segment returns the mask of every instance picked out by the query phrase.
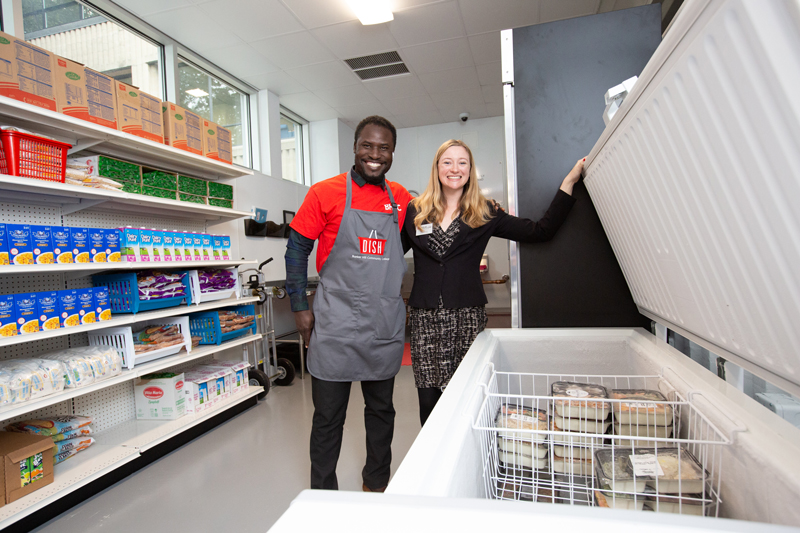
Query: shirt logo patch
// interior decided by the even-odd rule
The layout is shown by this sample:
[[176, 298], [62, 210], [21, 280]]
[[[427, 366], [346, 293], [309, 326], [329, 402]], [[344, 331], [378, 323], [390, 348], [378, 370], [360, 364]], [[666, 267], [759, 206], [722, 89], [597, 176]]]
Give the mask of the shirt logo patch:
[[359, 237], [359, 249], [361, 254], [379, 256], [383, 256], [385, 251], [386, 239], [379, 239], [376, 230], [372, 230], [368, 238]]
[[[388, 203], [390, 204], [385, 204], [384, 207], [386, 211], [391, 211], [392, 209], [392, 204]], [[402, 211], [402, 208], [398, 206], [398, 212]]]

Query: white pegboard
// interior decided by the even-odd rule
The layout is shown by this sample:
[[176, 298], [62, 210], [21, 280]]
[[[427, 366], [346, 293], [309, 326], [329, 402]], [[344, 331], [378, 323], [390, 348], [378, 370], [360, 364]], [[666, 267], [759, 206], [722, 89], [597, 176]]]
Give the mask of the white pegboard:
[[65, 416], [74, 414], [72, 400], [67, 400], [62, 402], [55, 404], [14, 417], [3, 421], [3, 426], [25, 420], [34, 420], [46, 417]]
[[19, 224], [56, 225], [61, 225], [61, 208], [50, 206], [24, 205], [0, 202], [0, 222], [6, 223]]
[[190, 232], [206, 232], [206, 222], [202, 220], [195, 220], [180, 218], [161, 217], [152, 215], [138, 215], [130, 213], [118, 213], [88, 210], [84, 210], [71, 214], [63, 215], [64, 226], [107, 228], [115, 228], [129, 226], [183, 231]]
[[73, 399], [74, 405], [74, 413], [78, 415], [92, 416], [94, 420], [93, 425], [95, 431], [99, 432], [125, 422], [135, 419], [134, 381], [127, 381], [121, 384], [99, 390]]
[[0, 277], [0, 294], [15, 294], [29, 292], [37, 292], [49, 290], [60, 290], [65, 289], [64, 278], [63, 274], [59, 273], [27, 273], [25, 274], [11, 274]]
[[[32, 358], [42, 354], [58, 350], [67, 349], [70, 345], [68, 336], [56, 337], [26, 343], [22, 343], [4, 347], [0, 351], [0, 360], [4, 360], [21, 357]], [[80, 344], [74, 344], [72, 346], [77, 346]], [[84, 345], [89, 345], [87, 341]]]
[[92, 281], [92, 277], [90, 276], [85, 276], [69, 279], [66, 280], [65, 287], [67, 289], [77, 289], [93, 287]]

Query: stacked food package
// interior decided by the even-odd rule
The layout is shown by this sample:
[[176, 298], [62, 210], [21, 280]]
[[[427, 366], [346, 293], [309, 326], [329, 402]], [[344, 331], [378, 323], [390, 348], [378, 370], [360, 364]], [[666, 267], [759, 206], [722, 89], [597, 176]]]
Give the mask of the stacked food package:
[[[655, 390], [643, 390], [613, 389], [611, 395], [611, 399], [627, 400], [613, 404], [614, 418], [613, 431], [615, 435], [624, 436], [666, 438], [672, 436], [673, 424], [673, 409], [667, 402], [663, 394]], [[639, 439], [615, 439], [615, 444], [625, 447], [653, 447], [654, 441]]]
[[498, 435], [498, 459], [504, 466], [513, 470], [538, 470], [548, 468], [548, 458], [547, 435], [514, 430], [529, 430], [548, 431], [548, 416], [547, 411], [509, 404], [502, 404], [494, 424], [500, 429]]
[[65, 172], [65, 183], [69, 185], [83, 186], [92, 188], [96, 188], [115, 191], [123, 189], [123, 183], [98, 175], [92, 175], [90, 172], [90, 166], [86, 162], [79, 160], [68, 160]]
[[555, 431], [568, 433], [564, 435], [554, 435], [552, 464], [554, 472], [574, 476], [591, 476], [593, 472], [592, 465], [592, 455], [594, 450], [603, 444], [603, 438], [587, 436], [593, 434], [604, 434], [612, 422], [609, 420], [610, 408], [609, 403], [602, 401], [609, 398], [606, 388], [600, 385], [562, 381], [552, 383], [551, 392], [554, 414], [551, 428]]
[[65, 416], [30, 420], [13, 423], [5, 427], [6, 431], [15, 432], [29, 433], [51, 437], [54, 443], [53, 452], [54, 464], [58, 464], [91, 446], [96, 441], [92, 436], [92, 427], [91, 429], [92, 418], [87, 416]]
[[206, 269], [198, 271], [198, 274], [201, 292], [206, 293], [224, 291], [233, 289], [236, 285], [236, 277], [233, 271], [220, 269]]
[[150, 326], [139, 331], [133, 333], [134, 349], [137, 354], [141, 354], [151, 352], [172, 346], [183, 344], [185, 341], [183, 334], [178, 325], [172, 324], [173, 325], [154, 326]]
[[137, 281], [139, 300], [150, 300], [181, 297], [185, 297], [186, 293], [183, 281], [186, 273], [153, 271], [145, 271], [137, 273]]
[[185, 382], [184, 389], [187, 413], [199, 413], [211, 408], [214, 404], [248, 388], [249, 384], [247, 376], [247, 370], [249, 363], [242, 361], [214, 361], [208, 364], [198, 365], [187, 370], [184, 375]]
[[64, 363], [66, 380], [65, 388], [78, 388], [119, 375], [122, 371], [123, 360], [118, 350], [112, 346], [86, 346], [84, 347], [77, 347], [50, 353], [38, 356], [43, 359], [58, 361]]
[[255, 318], [253, 315], [243, 315], [231, 310], [224, 310], [218, 312], [220, 322], [221, 332], [224, 333], [248, 328], [252, 326]]

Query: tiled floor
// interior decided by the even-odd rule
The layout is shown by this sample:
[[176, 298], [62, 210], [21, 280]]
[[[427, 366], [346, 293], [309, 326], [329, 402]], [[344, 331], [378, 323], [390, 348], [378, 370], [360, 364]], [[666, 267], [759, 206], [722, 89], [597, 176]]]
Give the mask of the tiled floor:
[[[313, 411], [310, 376], [300, 381], [299, 375], [289, 387], [274, 387], [261, 403], [136, 473], [37, 529], [40, 533], [115, 532], [165, 532], [186, 531], [265, 532], [287, 508], [298, 493], [309, 486], [308, 441]], [[338, 468], [340, 490], [360, 491], [362, 483], [360, 472], [365, 460], [365, 434], [363, 422], [363, 398], [358, 384], [353, 385], [348, 409], [343, 445]], [[418, 406], [411, 367], [402, 367], [396, 380], [394, 400], [397, 413], [393, 451], [393, 473], [401, 462], [419, 431]]]

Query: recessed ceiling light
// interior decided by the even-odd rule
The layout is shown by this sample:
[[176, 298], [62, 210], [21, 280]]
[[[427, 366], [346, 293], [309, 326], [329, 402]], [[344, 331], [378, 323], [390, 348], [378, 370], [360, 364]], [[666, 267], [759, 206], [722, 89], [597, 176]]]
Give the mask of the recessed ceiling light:
[[189, 95], [193, 96], [198, 97], [198, 98], [208, 96], [208, 93], [198, 88], [193, 89], [184, 91]]
[[389, 4], [389, 0], [348, 0], [349, 4], [363, 25], [370, 25], [393, 21], [393, 15]]

